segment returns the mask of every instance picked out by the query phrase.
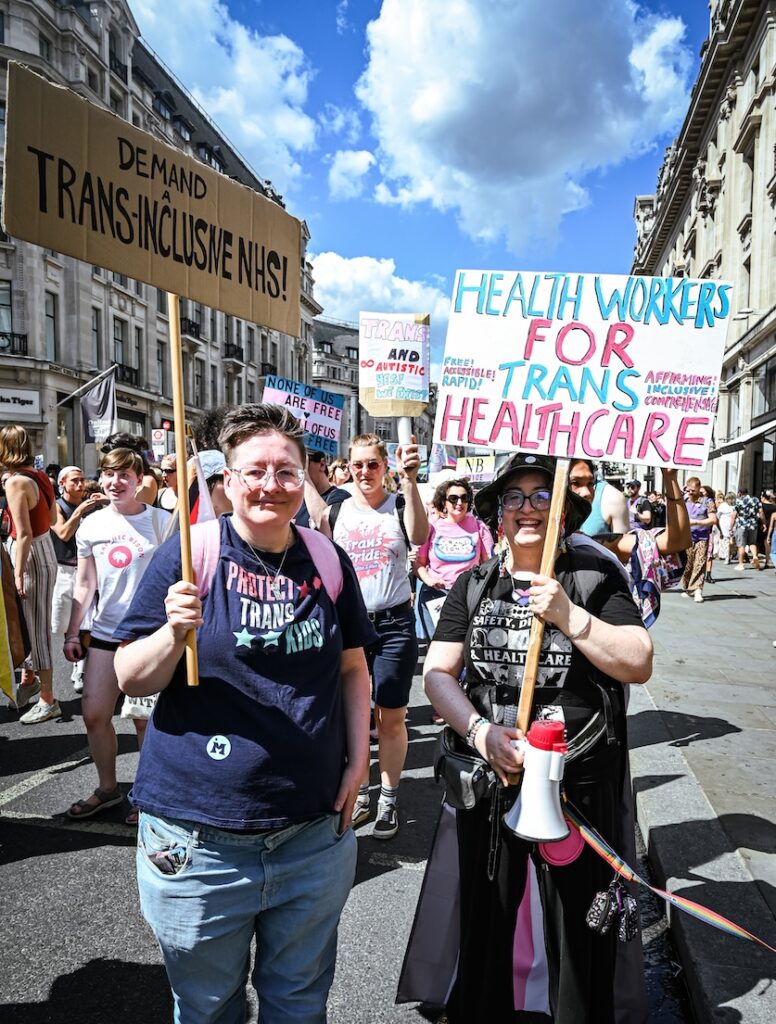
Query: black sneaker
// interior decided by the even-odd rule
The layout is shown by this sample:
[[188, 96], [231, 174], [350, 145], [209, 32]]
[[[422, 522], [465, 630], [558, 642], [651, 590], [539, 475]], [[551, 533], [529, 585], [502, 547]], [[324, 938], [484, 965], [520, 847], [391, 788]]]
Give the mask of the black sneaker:
[[368, 821], [370, 816], [370, 807], [368, 802], [364, 802], [357, 800], [354, 805], [351, 820], [351, 824], [354, 829]]
[[393, 804], [388, 805], [378, 804], [378, 809], [377, 816], [372, 833], [374, 838], [381, 839], [390, 839], [398, 832], [399, 824], [396, 806]]

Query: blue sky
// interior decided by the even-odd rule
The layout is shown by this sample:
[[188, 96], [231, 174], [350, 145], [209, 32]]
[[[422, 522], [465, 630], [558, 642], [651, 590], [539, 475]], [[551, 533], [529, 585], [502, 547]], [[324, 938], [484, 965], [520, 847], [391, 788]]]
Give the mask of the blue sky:
[[360, 309], [432, 312], [432, 346], [439, 359], [453, 277], [457, 268], [628, 272], [636, 236], [632, 215], [634, 195], [653, 192], [663, 153], [683, 120], [698, 67], [698, 51], [708, 32], [708, 6], [698, 0], [361, 0], [135, 0], [131, 3], [143, 36], [197, 98], [261, 176], [270, 179], [285, 198], [289, 210], [309, 223], [317, 296], [327, 316], [356, 321]]

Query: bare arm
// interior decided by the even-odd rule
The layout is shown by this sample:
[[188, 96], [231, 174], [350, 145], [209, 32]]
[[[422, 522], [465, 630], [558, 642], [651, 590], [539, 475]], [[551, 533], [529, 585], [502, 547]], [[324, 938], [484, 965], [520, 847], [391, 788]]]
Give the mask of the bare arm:
[[97, 588], [97, 580], [96, 565], [92, 556], [84, 557], [79, 556], [77, 564], [76, 578], [74, 587], [70, 618], [66, 630], [64, 648], [65, 657], [71, 661], [81, 660], [85, 654], [79, 638], [79, 633], [85, 614], [92, 604]]
[[663, 491], [666, 497], [666, 529], [657, 536], [657, 546], [660, 553], [664, 555], [685, 550], [691, 546], [691, 539], [689, 515], [678, 482], [676, 469], [662, 469], [663, 485]]
[[31, 500], [37, 502], [37, 486], [23, 477], [12, 476], [6, 483], [6, 494], [9, 512], [15, 526], [16, 542], [14, 573], [16, 587], [21, 597], [26, 598], [24, 583], [24, 576], [32, 544], [33, 536], [29, 512]]
[[771, 516], [768, 528], [767, 541], [769, 544], [774, 532], [774, 530], [776, 527], [776, 511]]
[[168, 589], [165, 605], [167, 622], [150, 635], [120, 647], [115, 656], [114, 665], [121, 691], [132, 696], [148, 696], [161, 691], [167, 687], [184, 652], [187, 633], [201, 625], [201, 602], [196, 584], [179, 581]]
[[144, 475], [142, 485], [138, 489], [135, 496], [137, 501], [150, 505], [154, 505], [159, 489], [155, 477], [150, 473]]
[[346, 736], [347, 762], [333, 809], [340, 814], [340, 831], [344, 831], [350, 824], [353, 806], [357, 797], [360, 783], [367, 773], [369, 761], [369, 743], [370, 685], [369, 673], [363, 648], [344, 650], [341, 657], [341, 674]]
[[610, 524], [611, 532], [624, 534], [630, 529], [626, 497], [611, 485], [606, 485], [602, 497], [602, 517]]
[[308, 475], [306, 473], [304, 485], [304, 498], [310, 520], [314, 524], [315, 528], [320, 530], [323, 519], [327, 517], [328, 505], [322, 497]]
[[428, 535], [428, 519], [416, 482], [416, 478], [420, 463], [416, 442], [413, 434], [411, 444], [404, 448], [400, 446], [397, 450], [396, 456], [401, 478], [401, 488], [406, 502], [404, 516], [405, 527], [411, 544], [418, 546], [424, 544]]
[[106, 496], [101, 494], [95, 494], [81, 502], [70, 517], [66, 518], [61, 508], [55, 502], [52, 507], [56, 516], [56, 520], [52, 525], [52, 529], [63, 542], [69, 541], [75, 534], [85, 514], [94, 509], [104, 506], [108, 500]]
[[572, 603], [556, 579], [536, 574], [530, 589], [532, 611], [545, 621], [555, 625], [568, 636], [579, 634], [573, 643], [595, 667], [620, 683], [644, 683], [650, 678], [652, 671], [653, 646], [647, 630], [637, 625], [611, 625], [594, 616], [583, 608]]

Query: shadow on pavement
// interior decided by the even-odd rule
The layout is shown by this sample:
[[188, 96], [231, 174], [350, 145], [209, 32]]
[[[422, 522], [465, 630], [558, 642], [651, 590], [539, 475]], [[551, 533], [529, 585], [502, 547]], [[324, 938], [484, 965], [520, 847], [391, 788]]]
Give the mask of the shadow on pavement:
[[58, 977], [52, 985], [48, 1000], [42, 1003], [6, 1003], [0, 1005], [0, 1016], [5, 1024], [105, 1024], [139, 1024], [151, 1021], [168, 1021], [172, 1019], [172, 1001], [164, 967], [113, 960], [95, 959], [69, 974]]
[[668, 729], [672, 737], [670, 746], [683, 747], [697, 741], [717, 738], [742, 731], [740, 728], [721, 718], [700, 716], [685, 713], [654, 710], [646, 710], [628, 717], [628, 728], [629, 748], [634, 749], [664, 742], [663, 725]]
[[[76, 752], [84, 750], [88, 743], [86, 732], [64, 732], [60, 735], [50, 734], [41, 734], [34, 731], [35, 727], [31, 727], [33, 731], [22, 736], [0, 737], [0, 775], [7, 776], [16, 775], [48, 768], [68, 762]], [[137, 740], [134, 733], [117, 732], [119, 755], [137, 752]], [[67, 765], [53, 774], [60, 774], [69, 771], [90, 759], [88, 753], [83, 761], [79, 761], [76, 766]]]

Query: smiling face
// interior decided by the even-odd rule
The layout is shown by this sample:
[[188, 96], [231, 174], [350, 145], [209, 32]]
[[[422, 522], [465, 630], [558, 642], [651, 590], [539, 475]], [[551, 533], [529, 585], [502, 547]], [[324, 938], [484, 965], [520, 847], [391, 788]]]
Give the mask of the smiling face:
[[101, 473], [100, 480], [100, 485], [114, 508], [119, 509], [125, 506], [137, 504], [135, 495], [142, 483], [142, 476], [130, 468], [104, 468]]
[[350, 467], [356, 486], [361, 494], [369, 501], [382, 500], [384, 496], [383, 479], [387, 470], [387, 460], [382, 457], [377, 446], [358, 446], [351, 449], [350, 458]]
[[[303, 469], [299, 448], [293, 441], [281, 434], [274, 431], [269, 433], [253, 435], [235, 446], [230, 453], [230, 465], [224, 470], [224, 492], [233, 509], [235, 520], [244, 525], [247, 532], [258, 539], [262, 528], [277, 531], [286, 527], [299, 510], [303, 496], [303, 480], [290, 487], [283, 487], [274, 475], [283, 470], [297, 471]], [[246, 470], [270, 471], [271, 475], [262, 486], [251, 485], [242, 474]]]
[[[540, 555], [543, 544], [549, 519], [549, 496], [551, 495], [552, 481], [547, 473], [531, 469], [526, 469], [510, 475], [505, 483], [502, 493], [503, 517], [503, 529], [510, 546], [519, 549], [537, 549]], [[536, 510], [528, 499], [539, 492], [548, 496], [547, 508]], [[512, 510], [505, 507], [510, 503], [510, 497], [520, 494], [526, 497], [521, 508]]]
[[456, 523], [460, 523], [469, 512], [469, 497], [467, 492], [464, 487], [456, 484], [450, 486], [446, 493], [445, 504], [445, 513], [447, 518]]

